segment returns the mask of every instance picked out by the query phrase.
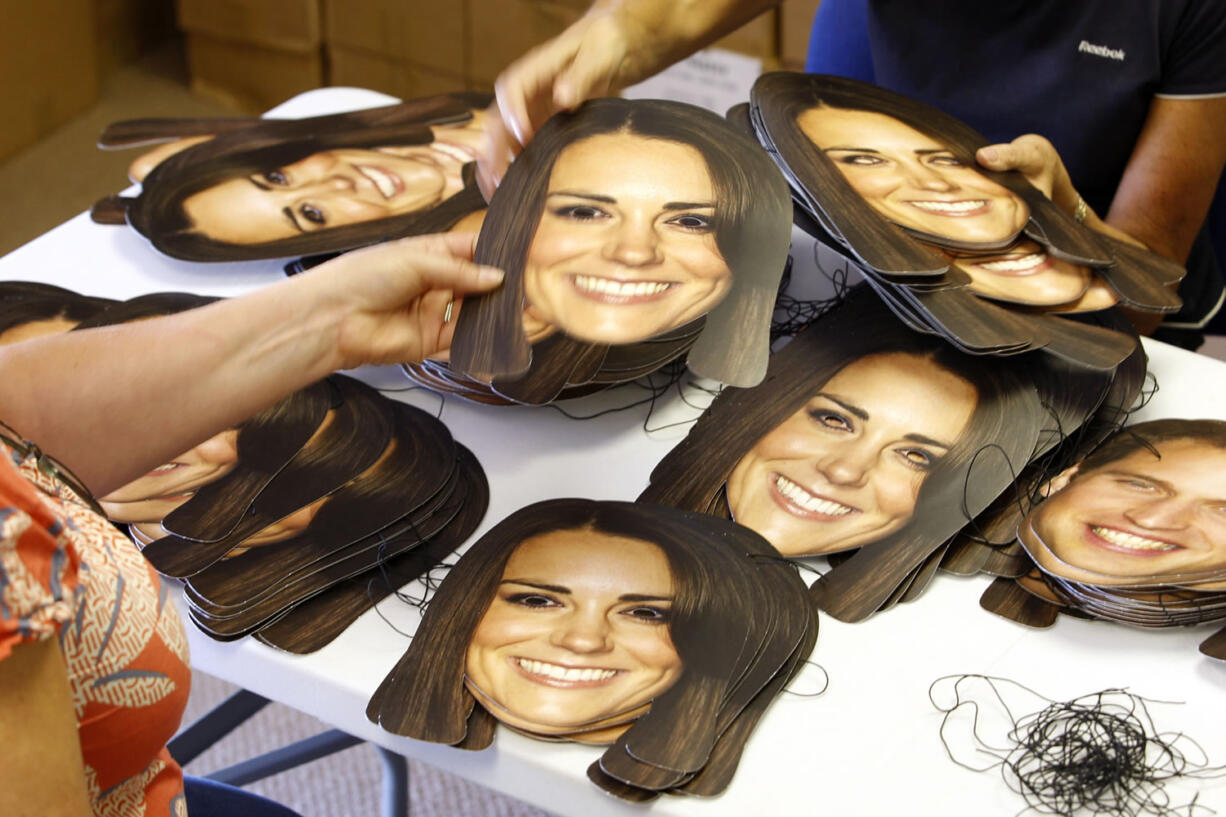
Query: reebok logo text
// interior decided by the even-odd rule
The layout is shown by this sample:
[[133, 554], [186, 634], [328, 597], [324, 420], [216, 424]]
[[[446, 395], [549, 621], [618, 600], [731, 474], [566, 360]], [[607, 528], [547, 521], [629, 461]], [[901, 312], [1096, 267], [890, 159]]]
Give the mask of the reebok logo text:
[[1091, 54], [1097, 56], [1111, 59], [1121, 61], [1125, 60], [1125, 52], [1121, 49], [1113, 49], [1102, 45], [1092, 44], [1085, 40], [1081, 40], [1077, 51]]

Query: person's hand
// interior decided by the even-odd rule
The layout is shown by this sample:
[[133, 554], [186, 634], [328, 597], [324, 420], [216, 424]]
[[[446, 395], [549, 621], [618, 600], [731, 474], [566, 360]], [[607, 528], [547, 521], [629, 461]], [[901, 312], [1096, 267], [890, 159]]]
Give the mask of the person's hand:
[[531, 139], [542, 124], [559, 111], [573, 109], [589, 98], [609, 95], [641, 78], [629, 56], [643, 38], [630, 17], [596, 7], [555, 38], [534, 48], [503, 71], [495, 82], [496, 102], [491, 107], [489, 121], [490, 150], [478, 162], [478, 182], [487, 200], [501, 181], [510, 162]]
[[985, 146], [977, 151], [976, 158], [983, 167], [997, 171], [1016, 170], [1062, 210], [1071, 215], [1090, 229], [1141, 247], [1147, 246], [1135, 237], [1103, 221], [1084, 201], [1074, 186], [1061, 157], [1049, 140], [1036, 134], [1025, 134], [1008, 143]]
[[1049, 140], [1036, 134], [1025, 134], [1008, 143], [991, 145], [978, 149], [976, 157], [981, 165], [991, 170], [1000, 171], [1014, 170], [1020, 172], [1031, 183], [1066, 212], [1073, 213], [1077, 205], [1078, 195], [1061, 158]]
[[450, 347], [460, 296], [492, 289], [502, 281], [503, 271], [475, 264], [471, 261], [476, 235], [453, 233], [403, 239], [345, 254], [285, 283], [283, 287], [301, 286], [308, 299], [308, 309], [330, 316], [329, 325], [335, 329], [326, 340], [332, 345], [337, 368], [350, 368], [369, 363], [389, 363], [418, 361]]

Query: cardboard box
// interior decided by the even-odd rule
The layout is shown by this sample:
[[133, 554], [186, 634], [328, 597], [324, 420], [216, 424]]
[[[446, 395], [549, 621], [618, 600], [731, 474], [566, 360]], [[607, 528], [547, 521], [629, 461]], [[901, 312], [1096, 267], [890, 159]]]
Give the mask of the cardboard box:
[[583, 14], [583, 8], [572, 2], [561, 2], [557, 0], [468, 0], [468, 32], [466, 77], [479, 87], [491, 87], [501, 70], [533, 47], [559, 34]]
[[4, 25], [0, 30], [0, 75], [5, 79], [0, 85], [0, 110], [4, 110], [4, 127], [0, 129], [0, 157], [5, 157], [32, 143], [92, 105], [98, 99], [98, 80], [94, 9], [92, 0], [46, 0], [37, 4], [21, 0], [6, 0], [3, 4]]
[[329, 57], [330, 85], [351, 86], [372, 89], [404, 99], [408, 99], [449, 92], [468, 90], [466, 79], [462, 75], [445, 73], [397, 59], [330, 44], [327, 49]]
[[163, 0], [96, 0], [95, 8], [96, 41], [98, 45], [98, 63], [101, 76], [105, 77], [117, 67], [129, 63], [153, 47], [173, 36], [175, 29], [174, 8]]
[[322, 41], [322, 21], [321, 0], [177, 0], [179, 29], [194, 34], [205, 34], [235, 42], [249, 43], [282, 50], [301, 52], [318, 49]]
[[352, 66], [358, 52], [365, 52], [370, 55], [404, 61], [445, 74], [463, 76], [465, 69], [465, 3], [453, 0], [333, 0], [325, 5], [325, 39], [329, 46], [345, 49], [346, 58]]
[[187, 50], [192, 90], [243, 112], [258, 114], [299, 93], [324, 86], [324, 72], [321, 49], [302, 52], [272, 49], [203, 34], [189, 32], [187, 36]]
[[767, 60], [777, 57], [779, 48], [778, 43], [778, 23], [776, 11], [771, 8], [715, 43], [711, 46]]
[[820, 0], [783, 0], [779, 10], [779, 28], [780, 60], [784, 68], [790, 70], [803, 70], [807, 55], [808, 43], [812, 25]]

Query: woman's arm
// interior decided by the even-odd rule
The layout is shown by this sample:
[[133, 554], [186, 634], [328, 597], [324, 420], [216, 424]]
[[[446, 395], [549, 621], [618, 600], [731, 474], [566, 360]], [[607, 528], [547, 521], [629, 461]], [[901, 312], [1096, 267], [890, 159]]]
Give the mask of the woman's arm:
[[647, 78], [718, 39], [774, 5], [780, 0], [596, 0], [586, 14], [561, 34], [535, 48], [505, 69], [495, 83], [497, 115], [490, 118], [490, 151], [479, 164], [479, 180], [488, 197], [501, 179], [512, 156], [531, 140], [537, 129], [557, 111], [573, 109], [588, 98], [610, 95], [623, 88]]
[[287, 394], [335, 371], [368, 363], [415, 361], [447, 347], [454, 325], [443, 321], [446, 305], [456, 295], [490, 289], [501, 280], [501, 272], [471, 263], [474, 235], [450, 234], [408, 239], [346, 254], [309, 272], [248, 295], [165, 318], [35, 339], [0, 349], [0, 418], [72, 469], [97, 496], [105, 494], [224, 429], [236, 425]]
[[65, 664], [56, 638], [47, 638], [41, 641], [13, 646], [11, 655], [0, 662], [0, 742], [6, 749], [0, 769], [0, 814], [46, 817], [90, 817], [92, 811], [85, 784], [84, 767]]

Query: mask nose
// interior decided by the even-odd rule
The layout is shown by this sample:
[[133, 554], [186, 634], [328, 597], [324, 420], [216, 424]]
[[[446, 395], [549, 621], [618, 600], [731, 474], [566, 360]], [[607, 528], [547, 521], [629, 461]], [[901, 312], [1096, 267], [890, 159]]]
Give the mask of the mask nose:
[[605, 257], [622, 265], [636, 267], [651, 265], [660, 261], [659, 248], [659, 237], [649, 219], [636, 217], [631, 217], [624, 220], [614, 228], [605, 247]]
[[1143, 528], [1153, 530], [1179, 530], [1187, 527], [1190, 515], [1194, 511], [1190, 504], [1177, 496], [1159, 498], [1135, 507], [1125, 512], [1126, 518]]
[[560, 622], [551, 637], [551, 643], [577, 654], [589, 654], [607, 652], [611, 647], [609, 625], [602, 611], [590, 610], [576, 610], [566, 617], [564, 621]]
[[922, 159], [908, 165], [908, 179], [912, 186], [923, 190], [935, 192], [953, 192], [959, 189], [958, 184], [940, 171], [923, 164]]
[[876, 456], [867, 445], [857, 442], [848, 442], [838, 446], [818, 459], [816, 463], [817, 470], [832, 484], [854, 487], [864, 486]]

